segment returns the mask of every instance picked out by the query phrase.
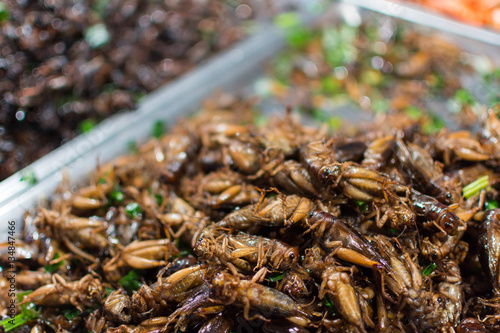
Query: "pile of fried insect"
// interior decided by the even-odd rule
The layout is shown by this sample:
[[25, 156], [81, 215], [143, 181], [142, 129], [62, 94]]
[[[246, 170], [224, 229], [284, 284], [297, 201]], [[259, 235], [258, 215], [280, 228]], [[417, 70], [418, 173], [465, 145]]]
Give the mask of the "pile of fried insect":
[[[499, 295], [500, 213], [498, 206], [498, 172], [500, 157], [500, 121], [494, 110], [484, 111], [481, 130], [474, 134], [466, 131], [423, 134], [419, 122], [403, 114], [382, 115], [349, 138], [326, 127], [309, 125], [293, 112], [258, 121], [246, 104], [234, 102], [224, 106], [211, 104], [193, 118], [182, 120], [165, 134], [98, 168], [87, 186], [76, 188], [63, 185], [47, 204], [26, 216], [23, 243], [19, 243], [17, 284], [20, 291], [18, 326], [32, 327], [32, 332], [52, 331], [65, 332], [419, 332], [494, 332], [500, 329]], [[6, 309], [8, 297], [1, 297], [2, 311]]]

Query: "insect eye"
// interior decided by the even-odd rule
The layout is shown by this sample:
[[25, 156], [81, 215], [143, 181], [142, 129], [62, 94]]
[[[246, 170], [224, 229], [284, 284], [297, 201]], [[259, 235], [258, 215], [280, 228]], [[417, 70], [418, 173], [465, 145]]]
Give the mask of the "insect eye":
[[439, 257], [437, 253], [433, 253], [431, 256], [433, 260], [437, 260]]
[[294, 253], [290, 253], [289, 256], [290, 259], [293, 260], [295, 259], [295, 257]]

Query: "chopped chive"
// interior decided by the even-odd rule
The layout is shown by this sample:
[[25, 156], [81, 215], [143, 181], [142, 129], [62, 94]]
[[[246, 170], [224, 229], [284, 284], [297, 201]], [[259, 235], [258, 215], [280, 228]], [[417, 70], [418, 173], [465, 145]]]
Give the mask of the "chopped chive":
[[464, 187], [462, 191], [465, 198], [466, 199], [470, 198], [472, 196], [488, 186], [489, 184], [489, 176], [487, 175], [482, 177], [481, 177]]
[[104, 45], [108, 43], [110, 39], [110, 35], [107, 29], [105, 24], [100, 23], [95, 25], [88, 28], [84, 33], [84, 38], [85, 40], [91, 48], [99, 48]]
[[444, 122], [441, 120], [437, 118], [432, 118], [432, 121], [426, 122], [422, 127], [423, 132], [426, 134], [432, 134], [441, 131], [444, 126]]
[[475, 104], [476, 100], [475, 99], [467, 90], [463, 89], [458, 89], [455, 94], [454, 97], [454, 99], [458, 102], [463, 105], [470, 105], [468, 106]]
[[37, 183], [37, 179], [35, 174], [34, 171], [30, 170], [28, 170], [23, 172], [20, 181], [21, 181], [25, 182], [30, 185], [34, 185]]
[[340, 117], [334, 116], [336, 117], [330, 117], [328, 123], [331, 129], [336, 130], [337, 130], [341, 127], [343, 123], [343, 119]]
[[405, 109], [405, 113], [413, 120], [416, 120], [420, 118], [422, 115], [422, 111], [417, 107], [413, 106], [409, 106]]
[[0, 321], [0, 327], [3, 327], [4, 331], [8, 332], [15, 329], [38, 317], [41, 311], [37, 309], [35, 303], [26, 304], [20, 305], [21, 312], [13, 318], [8, 318]]
[[90, 119], [86, 119], [81, 122], [80, 123], [78, 126], [81, 133], [85, 133], [88, 132], [94, 128], [96, 124], [94, 120]]
[[500, 207], [499, 203], [497, 202], [499, 201], [493, 200], [490, 200], [486, 201], [485, 205], [486, 209], [496, 209]]
[[10, 15], [9, 16], [9, 11], [7, 6], [5, 3], [1, 2], [0, 3], [0, 23], [8, 20]]
[[110, 198], [115, 201], [115, 202], [120, 203], [124, 200], [124, 195], [119, 186], [117, 186], [110, 194]]
[[372, 102], [372, 110], [376, 113], [387, 113], [389, 109], [389, 101], [382, 99], [377, 99]]
[[98, 184], [106, 184], [107, 183], [105, 179], [102, 177], [100, 177], [98, 181]]
[[[51, 274], [53, 274], [57, 272], [59, 268], [60, 267], [64, 264], [64, 260], [61, 260], [57, 262], [52, 264], [48, 264], [44, 266], [45, 271]], [[53, 258], [53, 260], [61, 258], [60, 257], [59, 252], [56, 252]]]
[[70, 321], [74, 319], [76, 317], [80, 315], [81, 313], [76, 307], [72, 307], [72, 308], [63, 309], [63, 311], [62, 311], [66, 319], [70, 320]]
[[325, 304], [330, 314], [333, 315], [337, 313], [337, 312], [336, 308], [331, 300], [328, 295], [325, 298]]
[[422, 275], [424, 276], [428, 276], [437, 268], [437, 264], [436, 263], [432, 263], [426, 267], [422, 270]]
[[138, 153], [138, 149], [137, 144], [134, 140], [129, 140], [127, 144], [127, 150], [129, 154], [136, 154]]
[[274, 276], [269, 277], [269, 280], [272, 282], [274, 282], [282, 280], [284, 276], [284, 273]]
[[156, 138], [157, 138], [161, 137], [164, 132], [164, 122], [160, 120], [158, 120], [153, 124], [152, 131], [152, 136]]
[[292, 28], [287, 31], [286, 38], [287, 43], [290, 47], [300, 49], [304, 47], [308, 44], [312, 37], [312, 35], [310, 31], [306, 28], [297, 26], [297, 27]]
[[118, 282], [125, 290], [130, 293], [134, 291], [136, 291], [142, 286], [142, 282], [140, 281], [141, 277], [141, 275], [135, 270], [131, 270], [128, 274], [121, 278]]
[[18, 292], [16, 294], [17, 299], [19, 303], [23, 301], [24, 297], [25, 296], [26, 296], [32, 293], [34, 291], [32, 290], [26, 290]]
[[363, 201], [357, 200], [355, 200], [355, 201], [359, 208], [361, 212], [365, 213], [367, 212], [369, 208], [367, 203]]
[[127, 214], [133, 218], [138, 217], [141, 213], [142, 212], [140, 207], [138, 203], [136, 202], [132, 202], [128, 204], [127, 204], [125, 208]]
[[163, 196], [160, 194], [154, 194], [155, 199], [158, 205], [161, 206], [163, 203]]
[[114, 289], [107, 287], [105, 287], [104, 298], [108, 297], [114, 290]]
[[290, 28], [296, 26], [300, 24], [300, 20], [299, 15], [295, 12], [287, 12], [277, 15], [274, 19], [274, 23], [277, 27], [282, 28]]

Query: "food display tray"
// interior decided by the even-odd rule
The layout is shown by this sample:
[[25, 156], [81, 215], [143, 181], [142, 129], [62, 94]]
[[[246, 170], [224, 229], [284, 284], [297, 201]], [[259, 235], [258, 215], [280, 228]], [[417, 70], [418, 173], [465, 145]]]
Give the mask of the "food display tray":
[[[16, 231], [20, 232], [25, 212], [35, 208], [37, 204], [50, 196], [66, 176], [72, 184], [82, 184], [99, 164], [105, 163], [120, 155], [126, 154], [128, 142], [143, 143], [150, 137], [153, 124], [160, 120], [172, 126], [179, 116], [185, 116], [196, 111], [204, 100], [218, 90], [232, 92], [244, 89], [251, 90], [255, 83], [265, 75], [265, 63], [286, 46], [283, 30], [273, 25], [261, 27], [257, 33], [216, 56], [188, 74], [157, 90], [143, 99], [136, 111], [117, 114], [107, 119], [88, 132], [83, 134], [57, 149], [0, 183], [0, 231], [7, 230], [8, 221], [16, 221]], [[455, 22], [457, 29], [449, 29], [447, 22], [442, 16], [421, 11], [398, 4], [401, 8], [396, 11], [388, 1], [374, 1], [346, 0], [339, 3], [334, 3], [329, 9], [331, 20], [342, 20], [353, 15], [365, 20], [374, 12], [410, 21], [413, 26], [426, 25], [430, 31], [443, 33], [447, 38], [467, 52], [486, 55], [492, 58], [496, 63], [500, 65], [500, 35], [489, 31]], [[352, 120], [359, 119], [368, 120], [366, 113], [350, 108], [339, 110], [338, 115]], [[301, 16], [304, 22], [311, 25], [319, 16], [304, 10]], [[27, 172], [33, 173], [38, 181], [33, 185], [19, 181]], [[0, 241], [5, 241], [7, 232], [1, 232]], [[446, 121], [446, 113], [441, 116]], [[454, 126], [444, 121], [449, 127]]]

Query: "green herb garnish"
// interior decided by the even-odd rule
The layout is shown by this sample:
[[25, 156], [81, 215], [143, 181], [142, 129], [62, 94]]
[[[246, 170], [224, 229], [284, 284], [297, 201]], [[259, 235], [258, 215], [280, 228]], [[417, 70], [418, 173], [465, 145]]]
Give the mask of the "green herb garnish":
[[2, 2], [0, 2], [0, 23], [8, 20], [10, 16], [9, 10], [6, 4]]
[[269, 277], [269, 280], [272, 282], [274, 282], [282, 280], [284, 276], [284, 273], [281, 273], [281, 274], [274, 276]]
[[34, 172], [35, 171], [29, 170], [23, 172], [20, 181], [21, 181], [25, 182], [30, 185], [35, 185], [37, 182], [38, 181]]
[[128, 274], [121, 278], [118, 282], [128, 293], [131, 293], [138, 290], [142, 285], [143, 283], [139, 280], [141, 279], [141, 275], [135, 270], [131, 270]]
[[114, 290], [114, 289], [107, 287], [105, 287], [104, 298], [108, 297]]
[[138, 217], [141, 213], [142, 212], [140, 207], [138, 203], [136, 202], [132, 202], [128, 204], [127, 204], [125, 208], [127, 214], [133, 218]]
[[462, 191], [465, 198], [466, 199], [470, 198], [472, 196], [488, 186], [489, 184], [489, 176], [487, 175], [482, 177], [481, 177], [464, 187]]
[[432, 120], [423, 124], [422, 129], [425, 134], [432, 134], [441, 131], [444, 126], [444, 122], [436, 117], [433, 117]]
[[421, 110], [417, 107], [413, 106], [409, 106], [405, 109], [405, 113], [413, 120], [419, 120], [422, 115], [422, 110]]
[[137, 143], [133, 140], [132, 140], [127, 143], [127, 150], [129, 154], [137, 154], [139, 151], [137, 145]]
[[117, 186], [110, 194], [110, 198], [114, 201], [118, 203], [119, 203], [123, 202], [124, 198], [124, 195], [122, 191], [120, 186]]
[[159, 207], [160, 206], [163, 204], [163, 196], [160, 194], [154, 194], [155, 199]]
[[81, 313], [76, 307], [72, 307], [72, 308], [63, 309], [62, 311], [66, 318], [67, 319], [71, 321], [72, 320], [76, 317], [80, 315]]
[[[57, 272], [59, 268], [60, 267], [64, 264], [64, 260], [60, 260], [52, 264], [48, 264], [44, 266], [45, 271], [51, 274], [53, 274]], [[53, 260], [55, 260], [61, 258], [59, 254], [59, 252], [56, 252], [53, 258]]]
[[152, 128], [152, 132], [151, 132], [153, 137], [157, 138], [161, 137], [164, 132], [164, 122], [160, 120], [159, 120], [154, 123]]
[[274, 23], [277, 27], [287, 29], [295, 26], [300, 25], [300, 19], [299, 15], [295, 12], [288, 12], [277, 15], [274, 19]]
[[328, 295], [326, 296], [325, 297], [325, 304], [328, 310], [331, 315], [335, 315], [337, 312], [336, 308], [331, 300]]
[[423, 276], [428, 276], [437, 268], [437, 264], [435, 263], [431, 263], [431, 264], [424, 268], [421, 273], [422, 273]]
[[88, 132], [94, 128], [96, 124], [94, 120], [90, 119], [86, 119], [81, 122], [80, 123], [78, 126], [81, 133], [85, 133]]
[[458, 89], [455, 94], [454, 97], [455, 100], [462, 105], [470, 105], [468, 106], [475, 104], [476, 100], [467, 90], [463, 89]]
[[25, 324], [31, 320], [35, 319], [40, 316], [40, 311], [33, 302], [28, 304], [24, 304], [20, 305], [21, 312], [13, 318], [8, 318], [0, 321], [0, 326], [7, 332], [16, 329], [16, 328]]
[[364, 202], [365, 201], [356, 200], [355, 201], [359, 208], [362, 213], [366, 213], [369, 209], [368, 203]]
[[500, 203], [499, 205], [498, 201], [494, 200], [489, 200], [485, 202], [485, 208], [488, 209], [496, 209], [500, 207]]
[[328, 123], [329, 127], [334, 130], [337, 130], [341, 128], [343, 123], [343, 119], [342, 118], [337, 116], [332, 116], [334, 117], [330, 117]]

